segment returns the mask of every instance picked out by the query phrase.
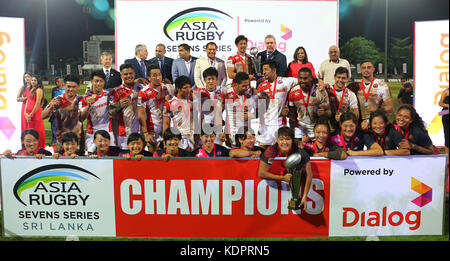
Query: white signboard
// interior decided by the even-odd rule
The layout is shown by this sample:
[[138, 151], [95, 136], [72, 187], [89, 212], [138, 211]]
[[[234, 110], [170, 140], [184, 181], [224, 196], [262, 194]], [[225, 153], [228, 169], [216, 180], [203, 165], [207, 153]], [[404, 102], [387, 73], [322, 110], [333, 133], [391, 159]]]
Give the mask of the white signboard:
[[30, 236], [42, 235], [61, 236], [75, 235], [80, 236], [115, 236], [115, 219], [113, 181], [113, 160], [96, 160], [44, 159], [37, 161], [31, 157], [18, 159], [1, 159], [2, 209], [8, 210], [3, 212], [5, 231], [13, 235]]
[[178, 44], [187, 43], [193, 48], [191, 55], [197, 57], [205, 56], [205, 47], [208, 42], [215, 42], [218, 47], [216, 56], [223, 60], [227, 60], [229, 56], [236, 54], [237, 49], [234, 42], [236, 37], [241, 34], [248, 38], [248, 50], [252, 47], [256, 47], [261, 51], [265, 50], [264, 43], [264, 37], [269, 34], [275, 36], [277, 43], [277, 50], [285, 54], [288, 62], [292, 61], [294, 52], [297, 47], [302, 46], [306, 49], [309, 59], [317, 71], [322, 61], [328, 58], [328, 50], [331, 45], [337, 45], [338, 37], [338, 1], [193, 1], [133, 1], [117, 0], [115, 7], [116, 49], [117, 65], [123, 63], [125, 59], [133, 58], [136, 44], [146, 44], [149, 54], [148, 59], [154, 57], [154, 51], [157, 44], [162, 43], [166, 45], [166, 56], [173, 58], [178, 58]]
[[18, 90], [23, 84], [23, 75], [25, 68], [24, 18], [18, 18], [0, 17], [0, 154], [7, 149], [17, 151], [21, 146], [20, 138], [21, 132], [21, 111], [22, 103], [16, 101]]
[[434, 156], [398, 157], [387, 157], [380, 158], [360, 157], [350, 158], [344, 161], [332, 161], [330, 169], [330, 218], [330, 236], [376, 236], [399, 235], [441, 235], [443, 231], [443, 208], [446, 160], [446, 155]]
[[417, 111], [428, 126], [427, 130], [435, 146], [444, 146], [444, 137], [442, 119], [438, 113], [443, 109], [438, 104], [442, 92], [449, 87], [449, 20], [443, 20], [441, 21], [435, 21], [415, 22], [415, 41], [414, 45], [415, 49], [414, 70], [414, 104]]

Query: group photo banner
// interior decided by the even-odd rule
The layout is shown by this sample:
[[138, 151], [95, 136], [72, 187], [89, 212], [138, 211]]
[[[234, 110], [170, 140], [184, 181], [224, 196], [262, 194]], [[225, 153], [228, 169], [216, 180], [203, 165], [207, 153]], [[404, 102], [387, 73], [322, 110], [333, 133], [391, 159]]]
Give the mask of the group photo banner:
[[[306, 210], [288, 210], [287, 205], [291, 195], [289, 185], [284, 182], [267, 181], [257, 177], [259, 159], [177, 159], [166, 162], [159, 159], [145, 159], [140, 161], [120, 159], [40, 159], [28, 158], [0, 159], [1, 193], [4, 233], [9, 236], [63, 236], [148, 237], [203, 238], [259, 238], [400, 235], [438, 235], [443, 233], [443, 219], [446, 155], [429, 156], [389, 157], [385, 158], [355, 157], [340, 162], [321, 158], [312, 158], [313, 177]], [[282, 174], [284, 159], [279, 157], [271, 166], [271, 172]]]
[[[216, 57], [226, 61], [230, 55], [236, 55], [237, 49], [234, 42], [236, 37], [241, 34], [248, 38], [248, 50], [253, 47], [257, 47], [260, 52], [265, 50], [264, 37], [269, 34], [275, 36], [277, 44], [277, 50], [286, 55], [287, 61], [291, 61], [296, 48], [302, 46], [307, 50], [309, 59], [318, 70], [322, 61], [328, 58], [328, 48], [338, 43], [338, 0], [320, 1], [291, 1], [240, 0], [222, 1], [218, 0], [210, 1], [162, 1], [146, 0], [138, 1], [116, 0], [115, 5], [115, 17], [116, 59], [119, 66], [124, 60], [135, 56], [134, 50], [137, 44], [146, 44], [149, 53], [148, 59], [154, 57], [154, 51], [157, 44], [162, 43], [166, 46], [166, 56], [172, 58], [178, 58], [178, 44], [187, 43], [192, 47], [191, 55], [195, 57], [205, 56], [205, 47], [208, 42], [215, 42], [218, 46]], [[144, 13], [149, 15], [136, 15], [136, 13]]]

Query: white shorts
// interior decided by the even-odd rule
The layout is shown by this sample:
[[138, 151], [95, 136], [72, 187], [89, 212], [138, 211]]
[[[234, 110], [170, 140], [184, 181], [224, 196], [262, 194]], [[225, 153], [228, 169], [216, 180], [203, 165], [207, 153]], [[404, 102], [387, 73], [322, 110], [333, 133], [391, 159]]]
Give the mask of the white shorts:
[[[86, 148], [88, 152], [94, 152], [96, 146], [93, 141], [94, 139], [94, 133], [90, 134], [91, 133], [86, 133]], [[110, 136], [110, 144], [111, 146], [115, 146], [115, 138], [113, 132], [109, 132], [108, 130], [108, 132]]]
[[128, 137], [126, 136], [118, 136], [117, 139], [117, 146], [121, 148], [122, 150], [126, 150], [128, 149], [127, 144]]
[[301, 139], [304, 135], [307, 135], [310, 139], [314, 140], [315, 137], [314, 132], [314, 126], [304, 126], [300, 125], [296, 127], [295, 128], [295, 138]]
[[278, 130], [281, 126], [277, 125], [260, 125], [259, 128], [259, 133], [256, 138], [256, 142], [260, 145], [269, 145], [269, 146], [274, 144], [277, 142], [277, 138]]
[[187, 137], [183, 138], [182, 138], [180, 142], [178, 147], [185, 150], [192, 151], [195, 149], [194, 146], [194, 141], [192, 137], [192, 139]]

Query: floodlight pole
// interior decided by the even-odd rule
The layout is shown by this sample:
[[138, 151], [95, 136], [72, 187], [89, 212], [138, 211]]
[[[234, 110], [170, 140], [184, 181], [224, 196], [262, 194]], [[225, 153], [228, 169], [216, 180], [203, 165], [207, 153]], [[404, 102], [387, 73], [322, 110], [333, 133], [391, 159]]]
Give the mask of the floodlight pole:
[[48, 15], [47, 0], [44, 0], [45, 6], [45, 17], [46, 35], [46, 46], [47, 70], [51, 69], [50, 68], [49, 45], [49, 41], [48, 24]]
[[390, 0], [386, 0], [385, 21], [385, 66], [384, 71], [385, 77], [384, 77], [387, 81], [387, 77], [388, 61], [388, 1]]

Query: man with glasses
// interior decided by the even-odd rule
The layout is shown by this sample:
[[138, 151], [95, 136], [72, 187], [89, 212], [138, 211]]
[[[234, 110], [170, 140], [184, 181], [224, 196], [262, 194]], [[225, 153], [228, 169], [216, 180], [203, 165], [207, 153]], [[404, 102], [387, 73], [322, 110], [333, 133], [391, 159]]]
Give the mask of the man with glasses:
[[348, 78], [351, 79], [351, 71], [349, 62], [346, 59], [340, 58], [340, 51], [338, 47], [333, 44], [329, 49], [329, 58], [321, 63], [320, 68], [318, 72], [319, 86], [331, 86], [335, 83], [334, 76], [335, 72], [338, 67], [343, 67], [348, 69], [349, 73]]

